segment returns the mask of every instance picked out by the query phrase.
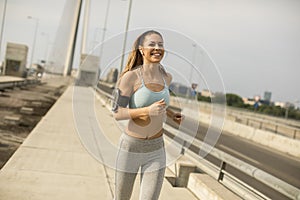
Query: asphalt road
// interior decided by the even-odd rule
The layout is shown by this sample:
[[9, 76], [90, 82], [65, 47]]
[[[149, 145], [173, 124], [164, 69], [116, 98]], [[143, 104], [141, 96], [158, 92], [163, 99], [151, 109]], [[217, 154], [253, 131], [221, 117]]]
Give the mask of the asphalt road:
[[[274, 176], [300, 189], [300, 159], [284, 154], [279, 152], [274, 149], [267, 148], [261, 145], [252, 142], [242, 138], [223, 131], [214, 147], [233, 156]], [[289, 199], [284, 196], [263, 184], [259, 182], [239, 171], [229, 166], [226, 169], [227, 171], [248, 184], [272, 199]], [[200, 124], [196, 137], [199, 140], [203, 141], [206, 135], [208, 127], [204, 124]], [[221, 161], [217, 159], [210, 155], [206, 155], [205, 159], [213, 163], [217, 166], [220, 166]], [[170, 120], [168, 120], [167, 123], [172, 126], [178, 129], [178, 125]], [[191, 145], [191, 150], [199, 153], [199, 148]], [[171, 133], [166, 133], [167, 135], [172, 137]], [[210, 134], [217, 134], [214, 132], [210, 132]]]

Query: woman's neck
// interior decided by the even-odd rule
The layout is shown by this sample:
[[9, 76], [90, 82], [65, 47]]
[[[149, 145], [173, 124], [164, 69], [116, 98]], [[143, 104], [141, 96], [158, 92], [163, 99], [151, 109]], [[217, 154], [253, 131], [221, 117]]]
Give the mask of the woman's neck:
[[148, 74], [149, 74], [153, 75], [158, 73], [160, 69], [160, 63], [150, 63], [148, 64], [144, 64], [143, 67], [143, 71], [147, 73]]

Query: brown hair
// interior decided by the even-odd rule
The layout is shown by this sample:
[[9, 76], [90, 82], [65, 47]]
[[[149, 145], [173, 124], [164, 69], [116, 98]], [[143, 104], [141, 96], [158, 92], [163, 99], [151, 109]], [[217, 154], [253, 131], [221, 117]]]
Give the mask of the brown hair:
[[[146, 36], [148, 35], [155, 34], [159, 35], [162, 39], [163, 38], [161, 34], [158, 32], [154, 30], [150, 30], [143, 33], [138, 37], [134, 43], [133, 48], [130, 54], [129, 54], [126, 66], [120, 75], [120, 78], [127, 72], [132, 70], [141, 65], [143, 65], [143, 57], [140, 52], [139, 50], [139, 46], [143, 44]], [[165, 70], [162, 67], [163, 72], [166, 74]]]

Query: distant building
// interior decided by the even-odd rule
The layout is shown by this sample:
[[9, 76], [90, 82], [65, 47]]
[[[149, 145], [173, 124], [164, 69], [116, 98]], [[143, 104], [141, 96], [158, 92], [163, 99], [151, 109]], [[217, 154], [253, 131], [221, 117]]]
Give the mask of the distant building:
[[274, 105], [277, 106], [284, 108], [286, 107], [286, 103], [284, 102], [275, 102]]
[[22, 44], [12, 43], [8, 42], [7, 45], [5, 58], [4, 65], [4, 74], [7, 75], [21, 77], [26, 77], [26, 66], [28, 51], [28, 46]]
[[214, 97], [214, 95], [210, 90], [204, 89], [201, 91], [201, 96], [208, 97]]
[[93, 86], [97, 84], [99, 75], [100, 74], [99, 63], [100, 60], [98, 56], [91, 55], [87, 54], [82, 54], [81, 57], [81, 64], [79, 68], [78, 74], [76, 82], [76, 85], [85, 86]]
[[254, 96], [254, 101], [259, 102], [261, 100], [261, 96], [257, 95]]
[[118, 78], [118, 69], [116, 68], [111, 68], [108, 73], [107, 75], [102, 81], [110, 83], [116, 83]]
[[294, 103], [288, 102], [275, 102], [274, 104], [275, 106], [279, 106], [283, 108], [296, 108], [296, 105]]
[[171, 86], [170, 84], [169, 88], [175, 95], [182, 96], [186, 96], [187, 94], [191, 94], [192, 90], [192, 88], [186, 86], [180, 83], [173, 82], [175, 83], [171, 83]]
[[265, 103], [262, 101], [260, 96], [258, 95], [256, 95], [252, 98], [241, 98], [243, 99], [243, 103], [246, 104], [253, 106], [256, 111], [259, 107], [260, 106]]
[[242, 98], [242, 99], [244, 103], [244, 104], [253, 105], [254, 105], [256, 101], [254, 100], [256, 99], [247, 98], [246, 97]]
[[269, 102], [271, 102], [271, 99], [272, 93], [268, 91], [265, 91], [264, 94], [264, 101]]

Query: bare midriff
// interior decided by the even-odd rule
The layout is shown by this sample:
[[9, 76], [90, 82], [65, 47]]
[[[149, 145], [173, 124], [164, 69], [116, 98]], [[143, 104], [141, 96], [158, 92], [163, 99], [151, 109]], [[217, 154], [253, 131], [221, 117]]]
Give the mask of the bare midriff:
[[163, 118], [164, 116], [160, 115], [162, 116], [149, 117], [145, 118], [131, 119], [129, 120], [128, 125], [126, 129], [126, 133], [131, 136], [134, 137], [142, 139], [153, 139], [162, 136], [163, 132]]
[[129, 135], [136, 138], [141, 139], [145, 139], [146, 140], [158, 138], [162, 136], [163, 134], [163, 130], [162, 128], [159, 132], [153, 135], [144, 137], [140, 137], [140, 135], [130, 134], [132, 133], [126, 133]]

